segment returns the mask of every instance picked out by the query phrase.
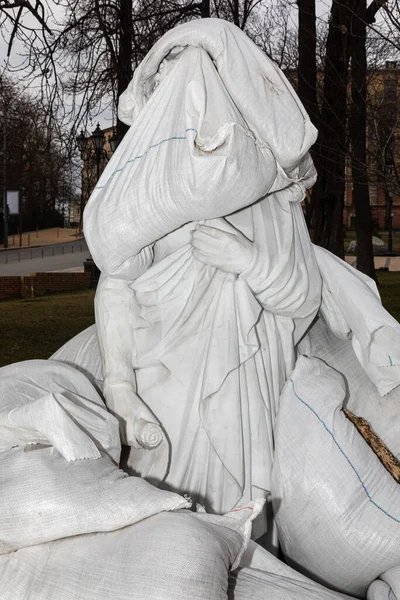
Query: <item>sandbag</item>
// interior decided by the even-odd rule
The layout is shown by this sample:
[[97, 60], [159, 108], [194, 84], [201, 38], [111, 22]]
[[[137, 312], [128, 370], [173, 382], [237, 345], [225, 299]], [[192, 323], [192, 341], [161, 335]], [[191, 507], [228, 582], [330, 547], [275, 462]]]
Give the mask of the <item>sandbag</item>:
[[82, 372], [97, 390], [101, 391], [103, 383], [102, 366], [96, 328], [96, 325], [92, 325], [73, 337], [54, 353], [49, 359], [56, 360], [69, 365]]
[[[152, 243], [188, 222], [224, 216], [250, 205], [272, 191], [282, 190], [289, 201], [302, 201], [306, 185], [311, 185], [315, 178], [315, 170], [306, 151], [316, 138], [316, 131], [304, 109], [283, 74], [273, 63], [241, 30], [230, 23], [217, 19], [206, 19], [183, 24], [170, 31], [155, 45], [135, 72], [133, 80], [121, 97], [119, 109], [120, 118], [131, 126], [103, 173], [85, 209], [84, 218], [85, 237], [94, 260], [103, 273], [133, 280], [146, 270], [152, 259]], [[310, 168], [298, 169], [303, 158]], [[302, 172], [313, 173], [307, 176], [307, 184], [303, 180]]]
[[318, 581], [340, 591], [363, 598], [369, 585], [384, 572], [398, 565], [400, 553], [400, 487], [395, 481], [341, 410], [346, 391], [342, 376], [320, 360], [301, 356], [291, 377], [283, 390], [275, 434], [276, 445], [272, 483], [272, 498], [279, 536], [283, 551], [289, 563]]
[[240, 562], [239, 568], [230, 574], [228, 599], [233, 600], [264, 600], [270, 599], [277, 600], [350, 600], [351, 597], [328, 589], [298, 572], [254, 542], [250, 542]]
[[155, 488], [143, 480], [128, 476], [116, 466], [120, 451], [117, 421], [107, 411], [99, 396], [82, 374], [66, 365], [50, 361], [28, 361], [0, 369], [0, 554], [48, 541], [90, 532], [110, 531], [132, 524], [164, 510], [173, 510], [189, 506], [190, 502], [175, 494]]
[[369, 379], [356, 356], [351, 339], [337, 337], [326, 324], [323, 318], [319, 318], [299, 345], [299, 350], [301, 354], [322, 359], [327, 364], [342, 374], [346, 383], [346, 395], [345, 406], [354, 414], [367, 420], [376, 434], [381, 438], [392, 453], [400, 460], [400, 387], [397, 387], [382, 397], [374, 383]]
[[367, 600], [400, 600], [400, 565], [382, 574], [379, 579], [375, 581], [369, 586], [367, 594]]
[[0, 584], [2, 600], [213, 600], [227, 600], [228, 572], [231, 565], [237, 564], [248, 541], [249, 520], [257, 514], [262, 503], [243, 508], [229, 515], [220, 517], [183, 511], [159, 514], [121, 530], [105, 534], [84, 535], [20, 550], [10, 556], [0, 557]]
[[101, 457], [100, 451], [107, 453], [118, 464], [121, 450], [118, 422], [107, 410], [102, 399], [83, 374], [64, 364], [42, 360], [32, 360], [13, 364], [0, 369], [0, 451], [32, 443], [50, 444], [67, 460], [72, 460]]

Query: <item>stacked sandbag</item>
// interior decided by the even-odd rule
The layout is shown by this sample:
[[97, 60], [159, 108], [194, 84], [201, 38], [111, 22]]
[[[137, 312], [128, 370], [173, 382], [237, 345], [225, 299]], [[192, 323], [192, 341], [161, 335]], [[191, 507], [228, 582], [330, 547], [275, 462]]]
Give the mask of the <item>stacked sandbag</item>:
[[320, 360], [301, 356], [291, 377], [283, 390], [275, 433], [276, 448], [274, 462], [272, 488], [274, 510], [282, 549], [289, 563], [319, 582], [340, 591], [359, 597], [364, 597], [370, 584], [383, 573], [400, 565], [400, 487], [341, 410], [346, 392], [343, 376]]
[[239, 569], [230, 573], [229, 600], [266, 600], [267, 598], [275, 600], [350, 600], [350, 596], [330, 590], [298, 572], [254, 542], [250, 542], [248, 547], [241, 560]]
[[367, 596], [367, 600], [400, 600], [400, 566], [393, 568], [380, 575], [380, 578], [372, 583], [368, 589]]
[[160, 512], [188, 507], [190, 503], [179, 495], [155, 488], [140, 478], [129, 477], [116, 466], [120, 451], [118, 420], [108, 413], [98, 394], [82, 374], [66, 365], [50, 361], [28, 361], [0, 369], [0, 554], [6, 554], [18, 549], [49, 541], [91, 532], [112, 531], [140, 521]]
[[237, 566], [249, 540], [252, 519], [258, 514], [264, 501], [260, 501], [219, 517], [182, 511], [158, 514], [136, 524], [114, 532], [80, 536], [20, 550], [12, 555], [0, 557], [0, 583], [2, 600], [214, 600], [227, 600], [228, 573], [231, 566]]

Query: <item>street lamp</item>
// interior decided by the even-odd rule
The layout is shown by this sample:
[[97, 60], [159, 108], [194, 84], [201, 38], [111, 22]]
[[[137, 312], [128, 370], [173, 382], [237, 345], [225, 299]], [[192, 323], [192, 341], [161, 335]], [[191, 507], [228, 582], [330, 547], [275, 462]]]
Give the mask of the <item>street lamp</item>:
[[388, 198], [387, 209], [388, 233], [388, 252], [392, 254], [393, 240], [393, 215], [392, 211], [393, 207], [394, 183], [394, 166], [392, 163], [386, 165], [386, 173], [388, 178], [386, 183], [387, 189]]
[[102, 158], [107, 160], [108, 156], [106, 150], [104, 150], [105, 140], [106, 142], [103, 132], [100, 128], [100, 124], [98, 122], [96, 128], [92, 133], [91, 139], [94, 149], [94, 154], [96, 162], [97, 170], [97, 181], [100, 176], [100, 162]]
[[[90, 138], [86, 136], [84, 130], [81, 130], [79, 136], [76, 137], [76, 141], [83, 161], [95, 160], [96, 164], [96, 182], [100, 177], [100, 165], [102, 160], [107, 160], [110, 158], [107, 151], [104, 148], [106, 141], [104, 134], [100, 127], [99, 122], [97, 125]], [[111, 154], [113, 154], [117, 148], [120, 141], [114, 130], [112, 137], [108, 138]], [[82, 190], [81, 198], [80, 217], [80, 230], [82, 227], [82, 218], [84, 206], [84, 195]]]

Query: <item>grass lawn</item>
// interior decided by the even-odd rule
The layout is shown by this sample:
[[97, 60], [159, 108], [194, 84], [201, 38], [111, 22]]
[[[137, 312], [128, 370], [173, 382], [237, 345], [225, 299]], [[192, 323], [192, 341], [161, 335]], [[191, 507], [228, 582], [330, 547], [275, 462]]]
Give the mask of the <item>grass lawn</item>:
[[400, 272], [381, 272], [377, 271], [377, 276], [379, 284], [379, 291], [385, 308], [391, 313], [394, 318], [400, 322]]
[[46, 359], [71, 338], [94, 322], [94, 311], [93, 306], [94, 290], [87, 290], [39, 297], [33, 300], [23, 299], [0, 301], [0, 330], [1, 334], [0, 357], [0, 366], [19, 361], [37, 358], [42, 358]]
[[[94, 290], [88, 290], [40, 297], [34, 300], [19, 299], [0, 302], [0, 330], [1, 334], [0, 357], [0, 366], [24, 360], [35, 358], [47, 358], [71, 338], [94, 322], [94, 312], [93, 308]], [[400, 322], [400, 272], [378, 272], [379, 288], [385, 307]]]
[[[350, 242], [356, 239], [356, 235], [355, 231], [347, 231], [345, 235], [344, 242], [344, 246], [345, 252], [347, 255], [347, 250], [349, 246]], [[392, 244], [393, 252], [400, 253], [400, 235], [397, 235], [397, 231], [392, 237]], [[380, 233], [376, 236], [384, 241], [387, 246], [388, 243], [388, 234]]]

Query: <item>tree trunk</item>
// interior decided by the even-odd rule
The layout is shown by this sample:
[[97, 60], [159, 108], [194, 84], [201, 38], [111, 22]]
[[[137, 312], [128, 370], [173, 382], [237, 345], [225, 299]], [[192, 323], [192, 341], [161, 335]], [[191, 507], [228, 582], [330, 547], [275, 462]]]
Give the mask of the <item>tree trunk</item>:
[[[133, 75], [132, 68], [133, 55], [132, 50], [133, 29], [132, 18], [132, 0], [119, 0], [119, 13], [120, 27], [117, 63], [117, 99], [124, 92], [131, 80]], [[129, 128], [125, 123], [117, 119], [117, 136], [121, 140]]]
[[201, 3], [201, 17], [204, 18], [209, 18], [210, 16], [210, 0], [202, 0]]
[[315, 0], [297, 0], [299, 19], [298, 44], [299, 53], [298, 72], [298, 95], [312, 122], [317, 128], [319, 123], [319, 114], [317, 98], [317, 77], [316, 54], [316, 23]]
[[357, 251], [357, 269], [375, 279], [375, 274], [372, 239], [372, 223], [369, 194], [367, 168], [366, 128], [367, 120], [367, 94], [366, 87], [367, 71], [366, 48], [366, 0], [354, 0], [353, 13], [351, 23], [351, 95], [352, 101], [350, 119], [351, 156], [353, 192], [353, 202], [355, 207]]
[[[316, 36], [316, 23], [315, 0], [297, 0], [299, 19], [298, 46], [299, 55], [298, 70], [298, 95], [312, 122], [318, 129], [320, 117], [319, 112], [317, 94]], [[306, 222], [310, 228], [312, 221], [312, 217], [315, 206], [315, 194], [312, 193], [310, 200], [306, 202]], [[317, 170], [319, 170], [318, 158], [320, 153], [319, 146], [319, 139], [310, 151]]]
[[313, 238], [315, 242], [340, 257], [344, 258], [343, 217], [345, 181], [346, 131], [348, 66], [349, 61], [348, 44], [349, 14], [349, 0], [333, 0], [328, 34], [323, 85], [324, 89], [320, 123], [319, 154], [318, 158], [319, 178], [317, 183], [313, 190], [315, 205], [313, 220]]

